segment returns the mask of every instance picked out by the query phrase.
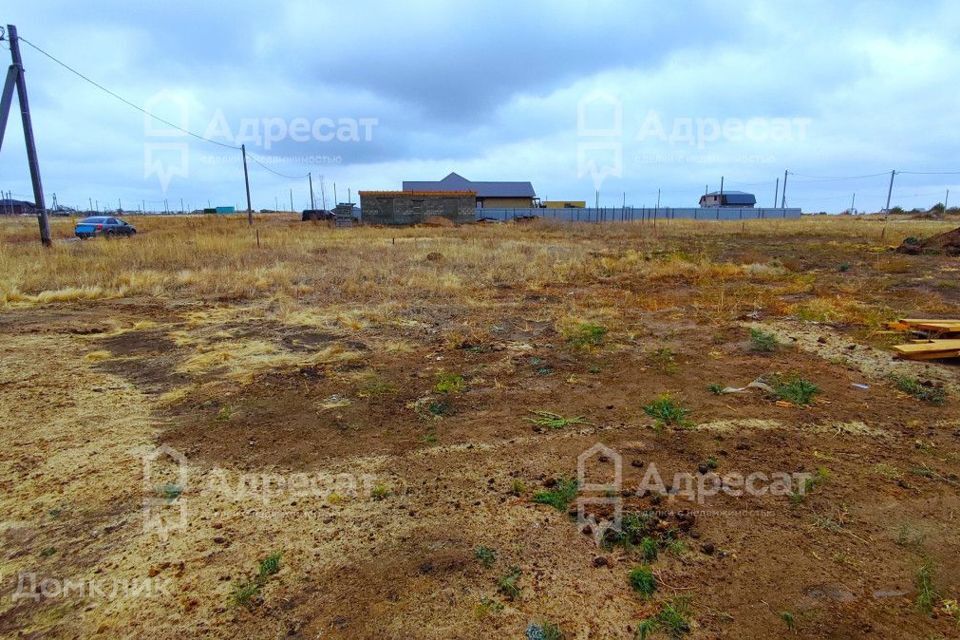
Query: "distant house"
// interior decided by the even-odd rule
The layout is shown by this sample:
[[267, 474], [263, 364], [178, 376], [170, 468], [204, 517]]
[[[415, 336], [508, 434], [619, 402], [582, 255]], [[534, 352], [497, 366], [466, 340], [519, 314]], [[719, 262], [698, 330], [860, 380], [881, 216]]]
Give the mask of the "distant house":
[[33, 202], [32, 202], [6, 198], [4, 199], [0, 199], [0, 214], [32, 214], [38, 212]]
[[756, 203], [756, 198], [754, 194], [738, 191], [714, 191], [700, 197], [699, 204], [702, 208], [714, 207], [753, 208]]
[[476, 204], [476, 192], [467, 190], [451, 191], [405, 191], [360, 191], [361, 216], [364, 224], [387, 225], [407, 225], [428, 222], [430, 218], [446, 218], [456, 225], [475, 221]]
[[545, 201], [541, 204], [543, 208], [552, 209], [586, 208], [586, 201]]
[[483, 181], [470, 181], [456, 173], [451, 173], [439, 181], [404, 181], [402, 187], [404, 192], [473, 191], [476, 195], [475, 207], [480, 208], [530, 208], [540, 205], [531, 182]]

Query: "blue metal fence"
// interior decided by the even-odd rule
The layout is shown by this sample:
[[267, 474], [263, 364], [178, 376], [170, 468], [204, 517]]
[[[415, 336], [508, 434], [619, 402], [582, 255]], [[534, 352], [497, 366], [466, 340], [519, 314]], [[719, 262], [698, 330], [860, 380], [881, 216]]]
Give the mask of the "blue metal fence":
[[525, 209], [477, 208], [476, 213], [477, 220], [490, 219], [504, 221], [534, 217], [565, 222], [587, 222], [591, 223], [610, 222], [653, 221], [677, 219], [726, 221], [760, 219], [781, 219], [800, 218], [802, 209], [796, 208], [672, 208], [668, 207], [650, 208], [624, 207], [611, 207], [609, 208], [550, 209], [530, 208]]

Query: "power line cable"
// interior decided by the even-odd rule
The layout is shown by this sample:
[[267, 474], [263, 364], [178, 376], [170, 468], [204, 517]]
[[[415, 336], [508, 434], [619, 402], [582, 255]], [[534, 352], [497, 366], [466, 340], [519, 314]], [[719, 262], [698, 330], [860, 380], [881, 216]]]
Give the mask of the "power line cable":
[[897, 174], [922, 175], [960, 175], [960, 171], [947, 171], [929, 172], [907, 171], [897, 171]]
[[[19, 40], [28, 45], [40, 53], [85, 81], [118, 100], [144, 114], [166, 125], [200, 140], [235, 150], [240, 150], [240, 147], [211, 139], [179, 126], [147, 110], [100, 84], [23, 37], [18, 36]], [[293, 180], [301, 179], [309, 175], [292, 176], [276, 171], [259, 160], [253, 155], [248, 153], [248, 157], [261, 167], [277, 176]]]
[[247, 157], [260, 166], [270, 172], [280, 177], [293, 180], [297, 180], [308, 177], [308, 174], [304, 174], [296, 176], [293, 176], [281, 173], [277, 171], [264, 164], [259, 160], [252, 154], [248, 152]]
[[[808, 181], [839, 181], [859, 179], [878, 177], [885, 176], [889, 176], [888, 172], [855, 176], [831, 177], [815, 176], [811, 176], [795, 173], [791, 171], [787, 175], [795, 177], [804, 178]], [[899, 171], [896, 173], [904, 173]]]
[[95, 81], [21, 36], [17, 36], [19, 40], [31, 47], [57, 64], [104, 92], [127, 105], [164, 124], [200, 140], [239, 151], [240, 147], [232, 145], [208, 138], [177, 125], [145, 109]]

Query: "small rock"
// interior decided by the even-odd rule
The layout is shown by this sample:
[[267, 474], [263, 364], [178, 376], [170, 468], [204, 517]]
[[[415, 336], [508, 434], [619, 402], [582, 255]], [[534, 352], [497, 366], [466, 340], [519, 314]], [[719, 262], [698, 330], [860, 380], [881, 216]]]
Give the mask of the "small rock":
[[701, 551], [706, 555], [713, 555], [715, 551], [715, 546], [712, 542], [707, 542], [701, 545]]
[[602, 556], [598, 556], [593, 559], [592, 563], [595, 568], [605, 567], [609, 566], [609, 561], [606, 557]]
[[[644, 462], [640, 460], [632, 460], [630, 464], [634, 467], [638, 468], [642, 468], [644, 466]], [[958, 435], [960, 435], [960, 431], [958, 431]]]

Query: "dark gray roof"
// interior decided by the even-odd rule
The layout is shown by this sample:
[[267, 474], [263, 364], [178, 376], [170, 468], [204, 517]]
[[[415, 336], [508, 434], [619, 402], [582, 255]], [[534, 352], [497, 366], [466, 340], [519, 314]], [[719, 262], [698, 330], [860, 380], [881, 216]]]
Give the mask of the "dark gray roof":
[[451, 173], [440, 181], [403, 181], [402, 191], [446, 191], [467, 190], [476, 192], [478, 198], [491, 197], [508, 197], [537, 198], [531, 182], [487, 181], [470, 181], [456, 173]]
[[[721, 193], [725, 198], [726, 204], [756, 204], [756, 198], [754, 194], [745, 192], [732, 190], [730, 191], [725, 190]], [[717, 196], [722, 195], [718, 190], [704, 195], [711, 196]]]

